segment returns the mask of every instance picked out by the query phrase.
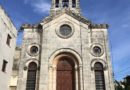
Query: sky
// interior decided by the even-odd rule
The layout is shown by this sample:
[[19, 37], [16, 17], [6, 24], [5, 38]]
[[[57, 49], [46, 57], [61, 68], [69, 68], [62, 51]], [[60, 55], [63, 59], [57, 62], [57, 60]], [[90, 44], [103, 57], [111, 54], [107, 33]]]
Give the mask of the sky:
[[[82, 15], [88, 19], [95, 23], [106, 23], [110, 26], [108, 30], [109, 35], [109, 39], [111, 54], [112, 63], [114, 75], [114, 78], [117, 80], [122, 80], [125, 76], [130, 75], [130, 0], [80, 0], [80, 4]], [[49, 15], [49, 12], [51, 4], [51, 0], [0, 0], [0, 5], [2, 5], [6, 12], [10, 17], [12, 21], [18, 30], [22, 24], [27, 23], [34, 24], [38, 23], [47, 16]], [[22, 33], [19, 33], [17, 43], [17, 45], [21, 45], [22, 39]]]

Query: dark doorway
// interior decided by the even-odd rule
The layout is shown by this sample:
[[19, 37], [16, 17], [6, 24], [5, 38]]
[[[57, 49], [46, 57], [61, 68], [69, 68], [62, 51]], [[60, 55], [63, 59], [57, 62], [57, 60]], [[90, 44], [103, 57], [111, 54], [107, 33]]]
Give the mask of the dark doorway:
[[62, 57], [59, 61], [57, 65], [57, 88], [56, 86], [57, 89], [55, 90], [75, 90], [75, 76], [74, 67], [74, 63], [70, 58], [66, 57]]

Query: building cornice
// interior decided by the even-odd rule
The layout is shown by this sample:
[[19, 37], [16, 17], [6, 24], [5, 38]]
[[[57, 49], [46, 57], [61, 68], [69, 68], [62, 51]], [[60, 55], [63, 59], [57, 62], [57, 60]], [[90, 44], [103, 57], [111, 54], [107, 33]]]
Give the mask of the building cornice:
[[88, 20], [82, 16], [78, 14], [74, 13], [70, 10], [66, 9], [62, 10], [64, 11], [61, 11], [55, 15], [52, 15], [48, 17], [41, 21], [41, 23], [47, 23], [55, 19], [64, 14], [66, 14], [74, 18], [79, 21], [88, 25], [91, 24], [91, 21]]
[[77, 14], [72, 12], [72, 11], [67, 9], [65, 10], [64, 10], [60, 12], [55, 15], [51, 15], [42, 20], [39, 24], [23, 24], [20, 29], [20, 31], [26, 29], [42, 29], [41, 23], [45, 24], [50, 22], [55, 19], [64, 14], [66, 14], [81, 22], [88, 25], [90, 29], [108, 29], [109, 25], [108, 27], [108, 24], [94, 24], [89, 20], [80, 15]]
[[21, 31], [25, 29], [42, 29], [42, 26], [39, 24], [24, 24], [20, 27], [20, 31]]
[[89, 27], [91, 29], [108, 29], [109, 27], [109, 25], [107, 24], [90, 24]]

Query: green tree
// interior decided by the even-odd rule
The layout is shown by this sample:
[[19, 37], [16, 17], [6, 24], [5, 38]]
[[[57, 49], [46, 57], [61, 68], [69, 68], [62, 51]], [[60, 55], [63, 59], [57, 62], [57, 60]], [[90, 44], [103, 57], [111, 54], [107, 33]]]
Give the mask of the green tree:
[[115, 81], [115, 90], [124, 90], [121, 83], [116, 80]]
[[115, 81], [115, 90], [130, 90], [130, 76], [128, 76], [123, 79], [125, 80], [121, 82], [120, 80], [120, 82], [116, 80]]

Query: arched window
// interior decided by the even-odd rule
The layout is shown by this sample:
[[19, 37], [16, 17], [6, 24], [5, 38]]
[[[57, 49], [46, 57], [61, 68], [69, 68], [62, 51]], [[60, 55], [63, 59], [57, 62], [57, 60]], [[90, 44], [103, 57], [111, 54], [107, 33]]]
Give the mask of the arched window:
[[72, 7], [76, 7], [76, 0], [72, 0]]
[[31, 62], [29, 65], [28, 70], [27, 81], [26, 86], [26, 90], [35, 90], [36, 80], [37, 66], [38, 65], [34, 62]]
[[55, 7], [59, 7], [59, 0], [55, 0]]
[[105, 90], [105, 86], [104, 73], [103, 65], [101, 63], [97, 62], [97, 64], [96, 62], [94, 67], [95, 73], [95, 78], [96, 90]]
[[69, 0], [63, 0], [62, 3], [63, 7], [69, 7]]

